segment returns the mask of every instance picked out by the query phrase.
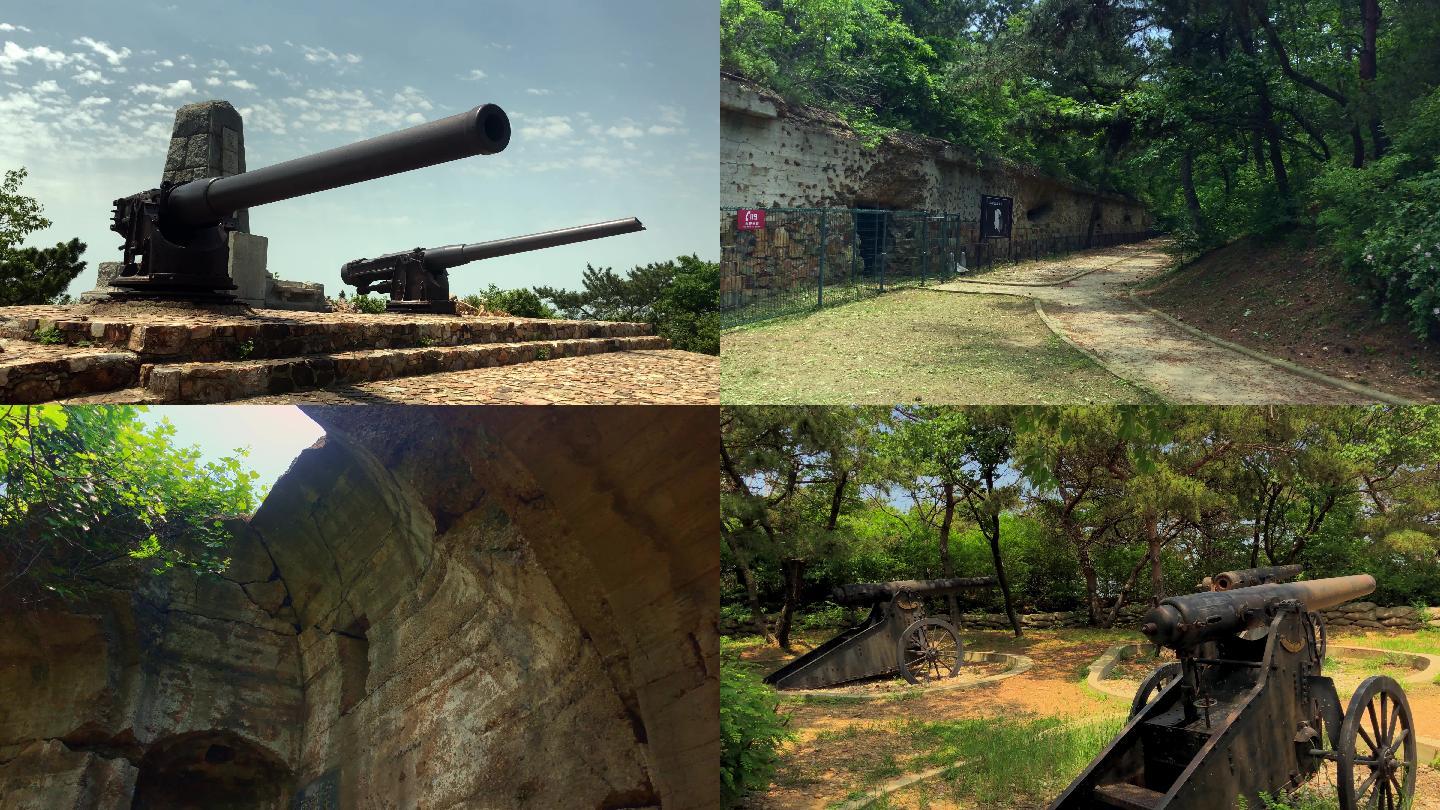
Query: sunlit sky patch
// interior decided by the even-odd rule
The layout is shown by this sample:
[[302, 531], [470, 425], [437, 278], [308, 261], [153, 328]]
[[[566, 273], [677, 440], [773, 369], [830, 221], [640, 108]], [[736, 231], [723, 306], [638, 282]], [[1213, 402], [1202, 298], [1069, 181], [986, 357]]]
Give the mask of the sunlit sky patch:
[[299, 454], [323, 436], [324, 430], [294, 406], [256, 406], [229, 405], [221, 407], [168, 406], [152, 407], [139, 417], [143, 423], [154, 425], [167, 420], [175, 429], [174, 444], [184, 447], [197, 446], [204, 461], [214, 461], [225, 456], [233, 456], [238, 448], [248, 448], [249, 454], [242, 462], [245, 467], [257, 473], [256, 492], [263, 497]]
[[74, 294], [93, 287], [95, 263], [119, 259], [119, 237], [107, 229], [113, 199], [158, 186], [176, 106], [208, 99], [228, 99], [244, 116], [248, 167], [257, 168], [459, 112], [484, 102], [498, 103], [510, 114], [514, 133], [509, 149], [497, 156], [478, 157], [251, 210], [251, 231], [269, 238], [269, 266], [280, 278], [322, 282], [331, 296], [340, 291], [339, 266], [350, 259], [411, 248], [484, 240], [629, 216], [645, 221], [647, 232], [475, 264], [451, 274], [451, 290], [462, 295], [495, 283], [502, 287], [542, 285], [577, 287], [586, 262], [620, 269], [691, 253], [715, 259], [718, 194], [718, 6], [711, 0], [546, 0], [528, 3], [459, 2], [415, 4], [384, 2], [120, 4], [90, 2], [11, 4], [0, 16], [0, 170], [25, 166], [31, 173], [22, 191], [40, 199], [54, 225], [26, 242], [43, 246], [77, 236], [87, 243], [88, 270], [69, 288]]

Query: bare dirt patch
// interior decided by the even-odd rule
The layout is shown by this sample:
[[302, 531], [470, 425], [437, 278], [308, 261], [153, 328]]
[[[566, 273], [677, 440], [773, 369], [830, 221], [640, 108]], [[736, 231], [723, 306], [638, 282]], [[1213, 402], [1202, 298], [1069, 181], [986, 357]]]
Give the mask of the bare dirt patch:
[[1222, 338], [1346, 379], [1412, 398], [1430, 400], [1440, 399], [1440, 344], [1416, 337], [1402, 324], [1381, 322], [1367, 292], [1351, 283], [1337, 261], [1316, 245], [1245, 239], [1212, 252], [1159, 281], [1157, 287], [1142, 294], [1144, 301], [1179, 319]]
[[1140, 390], [1119, 380], [1050, 333], [1029, 301], [1003, 296], [956, 296], [921, 290], [904, 290], [806, 315], [733, 331], [722, 336], [721, 382], [722, 402], [735, 403], [895, 404], [902, 401], [964, 404], [1138, 402], [1148, 397]]

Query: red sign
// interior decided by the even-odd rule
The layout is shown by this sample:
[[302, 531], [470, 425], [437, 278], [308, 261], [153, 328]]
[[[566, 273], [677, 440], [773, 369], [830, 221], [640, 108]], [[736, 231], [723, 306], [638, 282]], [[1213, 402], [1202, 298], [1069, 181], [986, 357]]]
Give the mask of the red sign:
[[739, 209], [737, 213], [737, 228], [740, 230], [763, 230], [765, 227], [765, 211], [762, 209]]

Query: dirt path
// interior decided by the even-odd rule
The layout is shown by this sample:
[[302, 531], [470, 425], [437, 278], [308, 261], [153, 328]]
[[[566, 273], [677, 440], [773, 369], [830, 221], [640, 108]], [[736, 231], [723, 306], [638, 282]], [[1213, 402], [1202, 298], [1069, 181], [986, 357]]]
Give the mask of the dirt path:
[[1112, 248], [1066, 259], [1063, 266], [1088, 274], [1058, 283], [1065, 276], [1052, 264], [1039, 263], [933, 287], [948, 292], [1013, 295], [1039, 300], [1053, 323], [1072, 342], [1098, 357], [1112, 372], [1175, 402], [1213, 404], [1255, 404], [1278, 403], [1335, 404], [1369, 402], [1364, 396], [1301, 376], [1195, 337], [1129, 301], [1127, 293], [1137, 283], [1163, 270], [1170, 262], [1165, 240], [1152, 240], [1143, 244]]

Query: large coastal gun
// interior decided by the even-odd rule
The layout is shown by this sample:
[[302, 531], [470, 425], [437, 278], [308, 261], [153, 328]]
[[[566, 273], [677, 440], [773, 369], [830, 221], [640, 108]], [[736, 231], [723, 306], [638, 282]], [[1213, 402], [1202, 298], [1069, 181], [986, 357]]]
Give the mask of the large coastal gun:
[[456, 311], [449, 292], [448, 269], [475, 261], [645, 230], [639, 219], [629, 218], [478, 243], [426, 249], [421, 248], [351, 261], [342, 266], [341, 276], [344, 283], [355, 286], [361, 295], [374, 291], [388, 294], [387, 311], [415, 311], [450, 314]]
[[508, 118], [501, 108], [489, 103], [466, 112], [367, 140], [228, 177], [199, 179], [179, 184], [166, 182], [156, 189], [115, 200], [111, 229], [125, 237], [123, 267], [111, 285], [120, 289], [117, 298], [164, 298], [200, 302], [232, 302], [230, 291], [237, 288], [228, 274], [228, 234], [236, 228], [236, 211], [473, 156], [495, 154], [507, 148], [511, 132]]
[[995, 577], [973, 577], [841, 585], [832, 590], [832, 601], [842, 605], [872, 605], [868, 618], [770, 674], [764, 681], [781, 689], [823, 688], [861, 679], [900, 673], [909, 683], [920, 684], [958, 674], [963, 660], [963, 646], [956, 629], [948, 620], [925, 616], [923, 597], [943, 595], [996, 585]]
[[1051, 806], [1051, 810], [1208, 810], [1237, 807], [1263, 808], [1262, 793], [1276, 799], [1300, 787], [1328, 761], [1333, 762], [1341, 809], [1406, 807], [1415, 789], [1417, 750], [1410, 707], [1400, 684], [1386, 676], [1372, 676], [1359, 685], [1343, 715], [1334, 682], [1320, 673], [1324, 660], [1317, 613], [1373, 592], [1376, 583], [1370, 575], [1360, 575], [1289, 583], [1273, 583], [1167, 598], [1144, 617], [1141, 631], [1151, 642], [1174, 650], [1180, 662], [1159, 669], [1139, 687], [1127, 726]]

